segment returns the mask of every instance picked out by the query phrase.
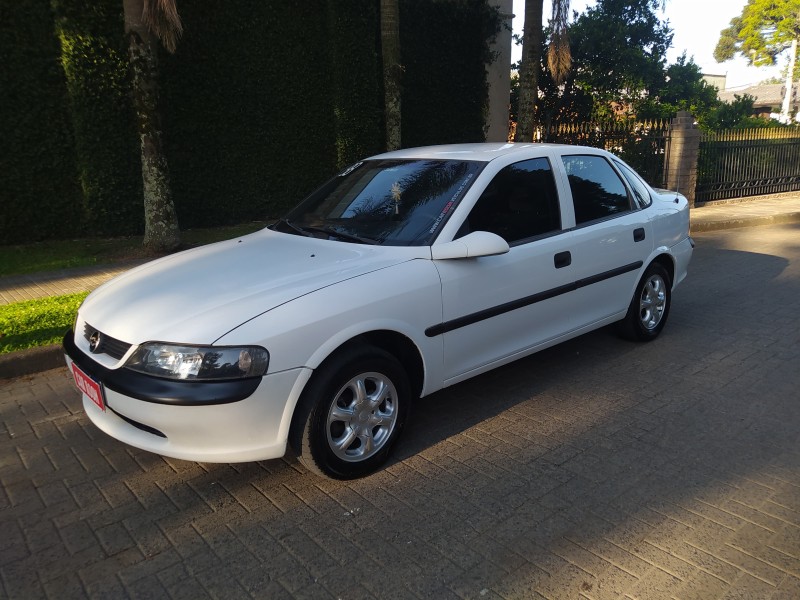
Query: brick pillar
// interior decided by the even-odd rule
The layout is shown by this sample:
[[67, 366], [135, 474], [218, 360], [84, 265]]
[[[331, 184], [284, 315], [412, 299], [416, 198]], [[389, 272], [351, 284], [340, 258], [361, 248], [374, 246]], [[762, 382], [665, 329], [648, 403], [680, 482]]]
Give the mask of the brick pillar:
[[688, 111], [679, 111], [671, 123], [671, 137], [668, 158], [666, 187], [671, 190], [677, 191], [686, 196], [691, 206], [694, 206], [697, 175], [697, 165], [701, 133], [694, 124], [694, 119]]

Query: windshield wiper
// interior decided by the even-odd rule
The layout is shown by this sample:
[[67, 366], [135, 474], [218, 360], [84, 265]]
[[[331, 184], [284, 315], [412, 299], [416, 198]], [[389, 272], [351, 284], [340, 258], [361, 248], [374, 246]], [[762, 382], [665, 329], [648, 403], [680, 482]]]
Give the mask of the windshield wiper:
[[284, 218], [282, 218], [274, 223], [271, 227], [272, 228], [282, 225], [292, 230], [296, 234], [308, 237], [314, 237], [312, 233], [322, 233], [334, 237], [358, 243], [374, 245], [377, 241], [370, 239], [339, 231], [332, 228], [304, 225], [297, 225]]
[[373, 245], [377, 244], [378, 241], [339, 231], [332, 228], [325, 227], [309, 226], [305, 225], [301, 226], [290, 225], [301, 229], [305, 232], [317, 232], [325, 234], [345, 240], [363, 244], [368, 244]]
[[284, 218], [282, 218], [272, 225], [272, 229], [279, 225], [283, 225], [287, 227], [297, 234], [302, 236], [309, 237], [313, 237], [313, 235]]

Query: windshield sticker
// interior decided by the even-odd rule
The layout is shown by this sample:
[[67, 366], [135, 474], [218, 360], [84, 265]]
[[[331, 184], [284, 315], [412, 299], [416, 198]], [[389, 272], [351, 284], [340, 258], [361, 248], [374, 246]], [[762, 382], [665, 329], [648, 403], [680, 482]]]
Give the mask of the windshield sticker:
[[444, 206], [440, 214], [434, 222], [428, 233], [433, 234], [437, 229], [456, 201], [469, 183], [473, 176], [473, 174], [469, 173], [459, 187], [454, 193], [450, 200]]
[[400, 215], [399, 208], [401, 197], [401, 190], [399, 182], [394, 182], [391, 188], [391, 193], [394, 204], [394, 215]]
[[339, 174], [339, 177], [343, 177], [346, 176], [351, 173], [363, 164], [363, 161], [358, 161], [360, 162], [355, 163]]

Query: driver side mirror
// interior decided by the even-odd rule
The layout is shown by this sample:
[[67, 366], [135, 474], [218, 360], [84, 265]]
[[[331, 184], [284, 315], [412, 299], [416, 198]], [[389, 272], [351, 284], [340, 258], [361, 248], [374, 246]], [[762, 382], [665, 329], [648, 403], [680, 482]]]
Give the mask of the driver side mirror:
[[496, 234], [484, 231], [475, 231], [453, 241], [431, 246], [432, 260], [441, 260], [467, 258], [498, 255], [509, 252], [510, 248], [507, 242]]

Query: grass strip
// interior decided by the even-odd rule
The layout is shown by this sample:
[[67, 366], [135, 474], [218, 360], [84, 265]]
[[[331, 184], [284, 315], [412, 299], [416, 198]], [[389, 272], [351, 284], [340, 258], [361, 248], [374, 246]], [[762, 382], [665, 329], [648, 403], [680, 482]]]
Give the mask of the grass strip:
[[79, 307], [88, 292], [41, 298], [0, 306], [0, 354], [61, 342], [66, 331], [72, 326]]

